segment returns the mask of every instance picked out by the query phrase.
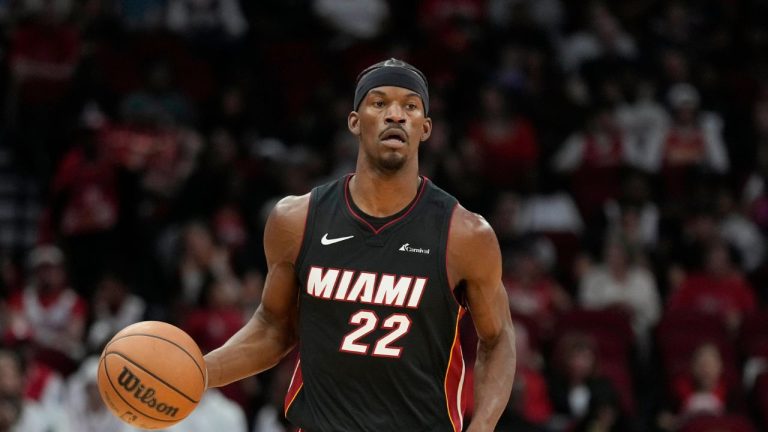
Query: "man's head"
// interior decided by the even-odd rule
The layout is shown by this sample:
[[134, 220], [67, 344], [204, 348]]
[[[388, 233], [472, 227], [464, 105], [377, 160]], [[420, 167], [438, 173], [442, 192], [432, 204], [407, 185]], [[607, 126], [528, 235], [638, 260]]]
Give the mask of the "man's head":
[[66, 271], [64, 265], [64, 256], [62, 251], [57, 246], [51, 245], [42, 245], [34, 248], [31, 252], [29, 258], [29, 265], [32, 270], [38, 290], [49, 292], [63, 289], [66, 285]]
[[351, 132], [360, 138], [361, 147], [360, 160], [364, 160], [373, 168], [386, 173], [392, 173], [400, 170], [410, 161], [417, 164], [417, 155], [419, 143], [429, 138], [432, 127], [431, 119], [427, 117], [429, 106], [429, 98], [427, 80], [417, 68], [399, 60], [391, 59], [368, 67], [358, 76], [353, 109], [348, 118], [348, 126]]

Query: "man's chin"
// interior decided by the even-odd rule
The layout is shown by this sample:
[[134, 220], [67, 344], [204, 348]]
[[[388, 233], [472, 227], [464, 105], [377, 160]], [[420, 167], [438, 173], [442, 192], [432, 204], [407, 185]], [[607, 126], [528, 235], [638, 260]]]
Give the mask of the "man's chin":
[[377, 160], [377, 165], [381, 170], [385, 172], [394, 173], [400, 171], [404, 167], [406, 162], [406, 158], [400, 155], [396, 154], [390, 154], [382, 157]]

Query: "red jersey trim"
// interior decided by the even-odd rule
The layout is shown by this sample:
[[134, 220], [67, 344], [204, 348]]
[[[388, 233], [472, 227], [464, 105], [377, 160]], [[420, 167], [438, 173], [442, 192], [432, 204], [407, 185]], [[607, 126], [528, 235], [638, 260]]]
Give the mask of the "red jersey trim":
[[307, 229], [307, 224], [312, 205], [312, 195], [310, 192], [307, 208], [305, 215], [302, 232], [302, 236], [299, 245], [298, 251], [294, 259], [294, 265], [298, 266], [297, 261], [301, 255], [302, 251], [304, 247], [304, 241], [306, 237]]
[[300, 366], [300, 359], [298, 359], [294, 370], [292, 378], [287, 391], [285, 399], [284, 416], [287, 417], [288, 411], [292, 405], [298, 395], [300, 391], [303, 387], [303, 381], [302, 372]]
[[451, 214], [449, 218], [448, 225], [447, 233], [445, 243], [445, 264], [444, 268], [446, 284], [448, 285], [450, 297], [454, 300], [454, 303], [458, 306], [460, 310], [466, 309], [460, 302], [457, 298], [454, 289], [456, 285], [452, 283], [450, 276], [448, 263], [449, 249], [450, 235], [451, 233], [453, 220], [457, 209], [460, 203], [456, 202], [451, 211]]
[[459, 324], [465, 312], [463, 309], [460, 309], [456, 319], [455, 333], [444, 381], [444, 387], [446, 402], [446, 406], [449, 418], [453, 427], [453, 431], [456, 432], [463, 430], [463, 404], [462, 395], [465, 372], [465, 366], [459, 338]]
[[354, 174], [351, 174], [346, 177], [344, 185], [344, 196], [346, 205], [348, 210], [353, 217], [360, 221], [370, 229], [374, 234], [378, 234], [386, 228], [398, 222], [406, 217], [416, 206], [422, 197], [428, 180], [426, 177], [420, 176], [422, 179], [421, 185], [418, 191], [416, 198], [404, 214], [397, 218], [390, 221], [377, 229], [357, 213], [354, 210], [350, 203], [349, 190], [349, 182]]

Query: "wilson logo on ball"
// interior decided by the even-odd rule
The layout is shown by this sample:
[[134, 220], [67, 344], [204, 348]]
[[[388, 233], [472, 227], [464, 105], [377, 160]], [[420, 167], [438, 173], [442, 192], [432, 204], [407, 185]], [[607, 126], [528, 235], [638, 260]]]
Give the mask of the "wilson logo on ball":
[[142, 403], [160, 413], [175, 417], [178, 411], [178, 407], [167, 405], [166, 403], [160, 402], [154, 397], [156, 393], [155, 389], [146, 386], [142, 384], [140, 379], [133, 374], [129, 369], [124, 366], [122, 371], [119, 376], [118, 381], [119, 385], [124, 388], [127, 392], [132, 392], [134, 397]]

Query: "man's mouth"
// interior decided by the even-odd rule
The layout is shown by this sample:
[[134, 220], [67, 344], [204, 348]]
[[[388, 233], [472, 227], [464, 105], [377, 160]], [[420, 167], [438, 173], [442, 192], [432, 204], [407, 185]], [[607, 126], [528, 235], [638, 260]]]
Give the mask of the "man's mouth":
[[407, 136], [405, 132], [399, 129], [395, 129], [393, 128], [382, 133], [381, 138], [381, 142], [386, 144], [395, 145], [399, 145], [407, 143]]

